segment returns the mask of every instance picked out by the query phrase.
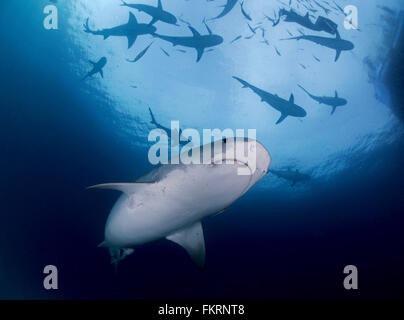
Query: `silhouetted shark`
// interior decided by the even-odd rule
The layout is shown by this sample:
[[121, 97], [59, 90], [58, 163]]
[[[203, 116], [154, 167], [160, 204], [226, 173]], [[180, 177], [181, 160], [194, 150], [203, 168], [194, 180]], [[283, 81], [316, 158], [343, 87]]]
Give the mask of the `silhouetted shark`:
[[347, 104], [347, 100], [343, 98], [338, 97], [338, 95], [337, 91], [335, 91], [335, 95], [334, 97], [320, 96], [314, 96], [303, 87], [300, 85], [298, 85], [301, 89], [307, 93], [311, 98], [321, 104], [323, 104], [331, 106], [332, 108], [331, 114], [335, 114], [334, 113], [337, 107], [346, 105]]
[[129, 13], [129, 20], [127, 24], [126, 24], [111, 28], [99, 30], [90, 30], [88, 23], [88, 17], [84, 26], [84, 31], [91, 34], [98, 35], [102, 35], [104, 38], [104, 40], [111, 36], [127, 37], [128, 41], [128, 48], [130, 48], [134, 43], [139, 35], [144, 35], [149, 34], [153, 35], [156, 30], [154, 26], [147, 24], [138, 23], [136, 18], [133, 13]]
[[281, 116], [276, 123], [277, 124], [281, 123], [287, 116], [300, 117], [305, 117], [307, 114], [303, 108], [299, 106], [294, 103], [294, 97], [292, 93], [289, 100], [282, 99], [278, 96], [265, 91], [256, 87], [241, 79], [237, 77], [233, 76], [233, 78], [239, 81], [243, 86], [243, 88], [249, 88], [258, 95], [261, 99], [261, 101], [265, 102], [280, 112], [281, 112]]
[[331, 20], [327, 18], [319, 16], [314, 24], [309, 17], [308, 11], [305, 16], [301, 16], [292, 10], [289, 11], [285, 9], [281, 9], [279, 12], [279, 16], [286, 16], [284, 21], [289, 22], [293, 22], [298, 24], [306, 28], [316, 31], [324, 31], [334, 35], [337, 31], [338, 25]]
[[227, 0], [227, 3], [221, 7], [224, 7], [223, 11], [217, 16], [214, 18], [210, 20], [212, 20], [221, 18], [228, 14], [234, 7], [238, 1], [239, 0]]
[[125, 6], [138, 10], [138, 11], [143, 12], [151, 16], [152, 17], [152, 21], [150, 23], [151, 25], [157, 22], [157, 21], [161, 21], [169, 24], [178, 25], [177, 22], [177, 18], [172, 14], [168, 12], [163, 10], [161, 2], [161, 0], [158, 0], [158, 5], [159, 6], [155, 7], [149, 5], [141, 4], [129, 4], [122, 0], [122, 2], [121, 6]]
[[296, 183], [300, 182], [304, 182], [310, 180], [311, 178], [308, 174], [304, 174], [299, 172], [299, 170], [291, 170], [290, 168], [287, 170], [276, 170], [270, 169], [269, 172], [272, 173], [278, 177], [292, 182], [291, 187], [293, 187]]
[[94, 74], [99, 73], [103, 79], [103, 72], [102, 68], [106, 65], [107, 61], [107, 59], [106, 57], [102, 57], [98, 62], [94, 62], [90, 60], [88, 61], [93, 65], [93, 69], [87, 73], [87, 75], [82, 79], [84, 80], [89, 77], [92, 77]]
[[[169, 139], [171, 140], [171, 129], [163, 126], [157, 122], [152, 111], [150, 107], [149, 106], [149, 111], [151, 118], [151, 119], [150, 123], [155, 125], [157, 128], [162, 130], [165, 131]], [[179, 139], [179, 144], [182, 145], [188, 144], [191, 141], [188, 139], [185, 141], [181, 141], [183, 140]], [[183, 136], [182, 135], [182, 131], [183, 130], [179, 129], [179, 137]]]
[[216, 46], [222, 43], [223, 39], [221, 36], [213, 34], [209, 27], [205, 24], [208, 31], [210, 35], [202, 35], [191, 26], [188, 27], [194, 35], [191, 37], [185, 37], [169, 36], [154, 34], [154, 36], [169, 42], [173, 44], [174, 47], [178, 45], [186, 47], [194, 48], [197, 52], [197, 58], [196, 63], [200, 60], [203, 54], [205, 49], [211, 47]]
[[354, 44], [351, 42], [347, 40], [342, 39], [337, 31], [336, 36], [336, 38], [331, 38], [318, 36], [306, 35], [299, 36], [281, 40], [307, 40], [328, 48], [334, 49], [336, 50], [336, 54], [335, 61], [337, 61], [342, 51], [348, 51], [354, 49]]

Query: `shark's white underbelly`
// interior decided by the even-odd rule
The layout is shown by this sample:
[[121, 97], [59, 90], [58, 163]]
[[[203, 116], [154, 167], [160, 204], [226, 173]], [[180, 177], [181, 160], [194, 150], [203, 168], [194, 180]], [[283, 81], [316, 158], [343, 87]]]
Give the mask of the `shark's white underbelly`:
[[251, 185], [251, 175], [237, 175], [237, 169], [246, 165], [238, 163], [233, 164], [193, 165], [174, 167], [171, 171], [165, 172], [165, 176], [156, 183], [146, 184], [141, 190], [130, 196], [122, 195], [113, 208], [107, 222], [105, 232], [105, 240], [110, 246], [121, 247], [130, 247], [163, 238], [182, 228], [192, 224], [206, 217], [217, 213], [229, 206], [249, 189]]

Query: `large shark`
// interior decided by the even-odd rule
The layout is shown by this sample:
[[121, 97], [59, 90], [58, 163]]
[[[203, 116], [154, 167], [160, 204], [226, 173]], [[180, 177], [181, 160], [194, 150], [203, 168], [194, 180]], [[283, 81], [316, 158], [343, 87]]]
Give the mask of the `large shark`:
[[209, 33], [208, 35], [201, 35], [197, 30], [190, 26], [188, 26], [193, 35], [192, 37], [190, 36], [181, 37], [175, 36], [168, 36], [156, 34], [154, 36], [169, 42], [173, 44], [174, 47], [178, 45], [186, 47], [194, 48], [197, 52], [197, 58], [196, 62], [199, 62], [206, 48], [217, 46], [223, 42], [223, 38], [220, 36], [212, 33], [212, 32], [205, 22], [205, 25]]
[[[270, 156], [264, 147], [255, 140], [245, 138], [227, 139], [200, 147], [200, 157], [209, 159], [203, 164], [170, 164], [157, 167], [134, 183], [108, 183], [94, 186], [88, 188], [117, 190], [123, 193], [113, 207], [108, 217], [105, 228], [105, 239], [99, 246], [109, 248], [111, 258], [111, 262], [117, 266], [118, 262], [133, 252], [133, 247], [165, 238], [182, 246], [197, 265], [203, 266], [205, 262], [205, 244], [201, 221], [205, 218], [221, 213], [245, 193], [267, 173], [270, 163]], [[254, 165], [243, 155], [248, 153], [252, 150], [256, 156]], [[210, 157], [203, 156], [207, 146], [209, 150]], [[239, 169], [246, 170], [248, 174], [239, 175]], [[221, 144], [221, 149], [214, 147], [217, 143]]]
[[305, 182], [311, 179], [311, 177], [307, 174], [300, 173], [299, 170], [291, 170], [289, 167], [288, 170], [274, 170], [270, 169], [269, 172], [277, 176], [278, 177], [292, 182], [291, 187], [292, 187], [297, 183], [301, 182]]
[[103, 57], [98, 60], [100, 61], [94, 62], [90, 60], [89, 61], [93, 66], [92, 70], [89, 71], [83, 79], [83, 80], [87, 78], [87, 77], [91, 77], [97, 73], [101, 73], [100, 74], [102, 78], [104, 77], [102, 68], [106, 65], [107, 61], [107, 57]]
[[323, 104], [328, 105], [332, 107], [331, 116], [335, 111], [337, 107], [346, 105], [347, 104], [347, 100], [338, 96], [338, 92], [336, 91], [335, 90], [335, 95], [334, 97], [320, 96], [314, 96], [303, 87], [300, 85], [298, 85], [302, 90], [314, 100], [318, 102], [319, 104]]
[[177, 18], [172, 14], [164, 10], [163, 11], [161, 0], [158, 0], [158, 3], [157, 7], [149, 6], [151, 5], [139, 4], [129, 4], [123, 0], [121, 6], [124, 6], [136, 9], [141, 12], [143, 12], [151, 16], [152, 20], [149, 24], [153, 24], [157, 22], [157, 21], [161, 21], [170, 24], [177, 25]]
[[216, 17], [211, 19], [212, 20], [221, 18], [228, 14], [234, 7], [237, 4], [238, 0], [227, 0], [226, 4], [221, 7], [224, 7], [223, 11], [217, 16]]
[[106, 29], [98, 30], [92, 30], [89, 28], [88, 21], [88, 17], [84, 26], [84, 31], [91, 34], [98, 35], [102, 35], [106, 39], [111, 36], [127, 37], [128, 41], [128, 49], [132, 46], [136, 40], [138, 36], [142, 35], [151, 34], [153, 35], [157, 28], [153, 26], [154, 25], [138, 23], [136, 18], [133, 13], [129, 13], [129, 19], [128, 23], [115, 27]]
[[328, 48], [334, 49], [336, 50], [336, 54], [335, 61], [337, 61], [342, 51], [348, 51], [354, 49], [354, 44], [351, 42], [347, 40], [342, 39], [339, 34], [339, 32], [336, 32], [336, 38], [331, 38], [318, 36], [306, 35], [299, 36], [281, 40], [307, 40]]
[[250, 84], [246, 81], [234, 76], [232, 77], [239, 81], [243, 86], [243, 88], [249, 88], [261, 98], [261, 101], [265, 102], [281, 113], [280, 117], [276, 123], [277, 124], [281, 123], [287, 116], [300, 117], [305, 117], [307, 114], [303, 108], [299, 106], [294, 103], [294, 96], [292, 93], [289, 100], [286, 100], [281, 98], [275, 94], [275, 95], [258, 88]]
[[[151, 118], [151, 119], [150, 123], [154, 125], [159, 129], [163, 130], [167, 135], [170, 140], [171, 138], [171, 129], [163, 126], [157, 122], [153, 113], [150, 107], [149, 106], [149, 111]], [[183, 138], [184, 140], [180, 139], [179, 138], [179, 143], [180, 145], [184, 145], [190, 143], [191, 141], [187, 139], [185, 141], [184, 136]], [[178, 135], [181, 139], [182, 134], [182, 130], [180, 127], [178, 134]]]

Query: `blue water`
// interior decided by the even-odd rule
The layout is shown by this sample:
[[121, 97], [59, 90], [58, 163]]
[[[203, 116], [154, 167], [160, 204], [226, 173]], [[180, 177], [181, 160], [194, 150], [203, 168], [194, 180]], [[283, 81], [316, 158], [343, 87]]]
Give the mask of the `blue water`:
[[[404, 8], [400, 1], [350, 1], [359, 7], [361, 31], [344, 31], [342, 15], [330, 15], [339, 25], [341, 36], [356, 44], [353, 52], [343, 52], [338, 62], [334, 63], [335, 51], [306, 42], [284, 41], [286, 29], [298, 36], [298, 26], [282, 22], [276, 27], [266, 26], [269, 42], [281, 52], [281, 57], [258, 37], [229, 44], [239, 34], [250, 35], [238, 5], [226, 17], [208, 23], [212, 30], [225, 38], [224, 43], [210, 52], [206, 52], [197, 64], [195, 50], [177, 51], [170, 44], [157, 39], [145, 56], [133, 65], [124, 60], [133, 58], [154, 39], [150, 36], [141, 36], [128, 51], [126, 39], [111, 38], [106, 40], [83, 32], [82, 23], [90, 16], [90, 25], [100, 28], [126, 23], [129, 9], [118, 6], [120, 1], [59, 1], [59, 30], [45, 30], [43, 9], [48, 1], [7, 0], [0, 4], [1, 153], [0, 295], [2, 299], [144, 298], [402, 298], [404, 293], [403, 178], [402, 158], [404, 154], [402, 123], [385, 100], [376, 98], [377, 89], [365, 58], [377, 64], [386, 59], [386, 13], [377, 5], [386, 5], [395, 12]], [[102, 241], [106, 218], [118, 195], [112, 192], [88, 192], [85, 188], [96, 183], [133, 180], [149, 171], [147, 134], [153, 127], [149, 122], [148, 106], [165, 126], [172, 120], [179, 120], [183, 128], [256, 128], [258, 140], [269, 150], [275, 169], [297, 169], [312, 176], [310, 181], [292, 187], [290, 182], [269, 174], [224, 213], [204, 222], [207, 256], [206, 266], [202, 271], [193, 265], [185, 251], [173, 243], [163, 240], [142, 246], [120, 264], [118, 273], [114, 274], [107, 251], [96, 247]], [[238, 76], [286, 99], [294, 92], [295, 100], [309, 113], [305, 119], [289, 118], [277, 126], [278, 112], [263, 103], [249, 89], [243, 89], [231, 76]], [[203, 34], [207, 33], [201, 19], [217, 15], [219, 2], [166, 0], [163, 8], [188, 21]], [[340, 108], [331, 116], [329, 107], [315, 103], [296, 85], [301, 84], [315, 94], [333, 95], [335, 90], [348, 99], [348, 105]], [[263, 0], [244, 3], [255, 22], [262, 21], [262, 12], [269, 14], [283, 5], [275, 1], [270, 4]], [[59, 271], [60, 290], [48, 291], [42, 287], [44, 265], [55, 264]], [[359, 273], [359, 291], [345, 291], [342, 285], [344, 265], [357, 265]], [[103, 79], [97, 74], [93, 79], [81, 80], [91, 67], [87, 60], [97, 60], [103, 56], [108, 57]], [[159, 34], [191, 35], [185, 26], [170, 26], [157, 22]], [[145, 14], [134, 12], [142, 23], [150, 20]], [[170, 53], [168, 58], [159, 47]], [[337, 1], [343, 7], [348, 1]], [[313, 60], [313, 54], [322, 61]]]

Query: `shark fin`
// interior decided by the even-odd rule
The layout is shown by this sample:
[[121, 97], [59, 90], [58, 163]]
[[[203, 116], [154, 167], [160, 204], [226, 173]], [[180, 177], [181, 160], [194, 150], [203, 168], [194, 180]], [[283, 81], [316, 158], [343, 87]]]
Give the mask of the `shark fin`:
[[188, 27], [191, 31], [192, 32], [194, 37], [199, 37], [201, 36], [199, 32], [191, 26], [188, 26]]
[[131, 11], [129, 14], [129, 17], [128, 24], [138, 24], [137, 20], [135, 16]]
[[336, 106], [331, 107], [333, 108], [331, 112], [331, 115], [333, 115], [336, 110]]
[[341, 39], [340, 35], [338, 30], [336, 30], [336, 39]]
[[342, 51], [337, 49], [336, 53], [335, 62], [339, 59], [341, 52]]
[[162, 5], [161, 0], [158, 0], [158, 6], [156, 6], [160, 9], [162, 9]]
[[136, 41], [137, 37], [136, 35], [132, 36], [127, 36], [128, 42], [128, 49], [131, 48], [135, 41]]
[[204, 48], [196, 48], [197, 52], [197, 58], [196, 63], [197, 61], [198, 63], [201, 58], [204, 52]]
[[129, 196], [133, 194], [138, 190], [146, 185], [150, 184], [152, 183], [104, 183], [106, 184], [101, 184], [88, 187], [87, 189], [105, 189], [121, 191], [122, 192]]
[[294, 104], [294, 96], [292, 93], [290, 96], [289, 102], [293, 104]]
[[338, 93], [335, 89], [335, 98], [338, 98]]
[[99, 72], [102, 78], [104, 78], [103, 70], [101, 69], [100, 68]]
[[110, 36], [108, 34], [104, 34], [103, 37], [104, 40], [108, 38]]
[[277, 124], [281, 123], [288, 115], [283, 113], [282, 113], [280, 117], [276, 123]]
[[91, 60], [89, 60], [89, 63], [93, 65], [93, 66], [97, 64]]
[[189, 227], [179, 230], [171, 235], [167, 236], [167, 239], [176, 243], [181, 246], [187, 251], [193, 262], [197, 264], [199, 267], [203, 267], [205, 262], [205, 244], [202, 226], [201, 222], [197, 222]]
[[155, 17], [154, 16], [149, 24], [150, 25], [152, 25], [158, 21], [159, 19]]

